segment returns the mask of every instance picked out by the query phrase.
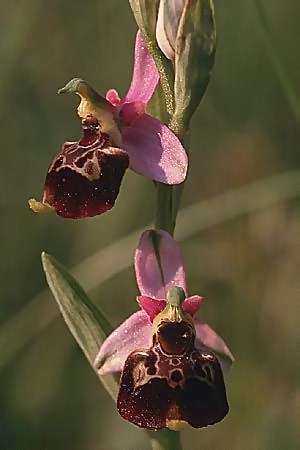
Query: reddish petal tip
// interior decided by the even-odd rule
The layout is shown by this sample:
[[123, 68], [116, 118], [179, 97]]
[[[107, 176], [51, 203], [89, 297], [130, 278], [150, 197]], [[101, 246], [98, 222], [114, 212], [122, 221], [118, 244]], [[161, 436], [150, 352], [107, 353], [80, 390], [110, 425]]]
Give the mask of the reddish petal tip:
[[148, 315], [152, 323], [154, 319], [163, 309], [164, 309], [166, 305], [166, 301], [164, 300], [153, 299], [153, 298], [145, 296], [137, 296], [137, 301], [139, 305]]

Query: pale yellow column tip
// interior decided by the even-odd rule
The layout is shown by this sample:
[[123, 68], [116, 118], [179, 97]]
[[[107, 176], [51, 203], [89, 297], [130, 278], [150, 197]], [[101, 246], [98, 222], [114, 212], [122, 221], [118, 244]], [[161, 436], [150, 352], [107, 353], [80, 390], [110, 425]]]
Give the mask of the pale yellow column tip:
[[36, 199], [31, 198], [33, 199], [29, 199], [28, 203], [31, 210], [36, 213], [46, 213], [53, 212], [54, 208], [49, 205], [46, 204], [36, 200]]
[[167, 428], [168, 428], [173, 431], [180, 431], [188, 426], [188, 424], [186, 421], [180, 420], [167, 420], [166, 423]]

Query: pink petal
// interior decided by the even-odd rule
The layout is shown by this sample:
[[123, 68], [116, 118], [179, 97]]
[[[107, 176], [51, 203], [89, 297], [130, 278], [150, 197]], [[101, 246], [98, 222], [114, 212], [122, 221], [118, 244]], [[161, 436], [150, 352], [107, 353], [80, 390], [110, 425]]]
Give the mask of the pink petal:
[[127, 126], [132, 125], [134, 121], [142, 115], [144, 114], [145, 110], [145, 104], [141, 102], [137, 101], [136, 102], [126, 103], [122, 106], [120, 110], [119, 117], [121, 122], [121, 126]]
[[132, 315], [115, 330], [104, 342], [95, 360], [94, 364], [99, 374], [102, 375], [114, 372], [121, 372], [124, 364], [129, 354], [136, 349], [149, 348], [151, 344], [152, 332], [152, 326], [147, 314], [143, 310], [137, 312]]
[[230, 364], [234, 362], [234, 358], [231, 352], [222, 338], [218, 335], [216, 333], [208, 324], [203, 322], [196, 319], [194, 323], [196, 331], [196, 348], [200, 348], [202, 344], [207, 347], [216, 353], [216, 356], [220, 357], [221, 361], [226, 365]]
[[159, 80], [159, 74], [153, 59], [149, 53], [141, 32], [138, 30], [136, 37], [134, 61], [134, 65], [133, 76], [129, 90], [123, 102], [130, 102], [139, 101], [147, 104], [153, 94]]
[[146, 114], [142, 114], [131, 126], [122, 128], [121, 130], [123, 142], [123, 148], [128, 152], [130, 160], [130, 166], [134, 171], [151, 179], [167, 184], [180, 184], [185, 180], [187, 171], [188, 161], [187, 155], [184, 148], [179, 140], [173, 132], [165, 125], [157, 119]]
[[204, 300], [204, 298], [197, 295], [195, 295], [185, 299], [183, 304], [182, 306], [183, 310], [192, 316], [198, 311], [202, 304]]
[[[166, 300], [160, 299], [155, 299], [150, 297], [144, 296], [138, 296], [137, 301], [139, 305], [148, 315], [152, 323], [157, 315], [166, 307]], [[184, 302], [182, 306], [184, 311], [192, 316], [196, 313], [202, 304], [204, 298], [196, 295], [187, 298]]]
[[140, 306], [148, 315], [151, 321], [152, 322], [155, 317], [164, 309], [166, 305], [166, 301], [164, 300], [153, 299], [153, 298], [145, 296], [137, 296], [137, 301]]
[[176, 241], [172, 238], [170, 234], [164, 231], [149, 230], [143, 233], [135, 253], [135, 268], [137, 283], [142, 296], [150, 297], [156, 299], [165, 299], [169, 288], [173, 286], [182, 287], [186, 291], [186, 284], [185, 275], [182, 258], [179, 246]]
[[110, 89], [106, 94], [106, 100], [108, 100], [113, 106], [117, 106], [121, 104], [122, 101], [121, 100], [118, 93], [115, 89]]

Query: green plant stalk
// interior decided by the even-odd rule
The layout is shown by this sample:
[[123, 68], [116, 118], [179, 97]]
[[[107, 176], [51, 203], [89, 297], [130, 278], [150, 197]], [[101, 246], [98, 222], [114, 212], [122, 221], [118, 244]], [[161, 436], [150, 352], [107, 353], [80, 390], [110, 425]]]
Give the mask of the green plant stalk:
[[147, 433], [150, 439], [151, 447], [152, 445], [152, 450], [182, 450], [180, 439], [180, 433], [172, 431], [168, 429], [164, 429], [159, 431], [148, 431]]
[[[157, 182], [155, 183], [156, 189], [156, 209], [154, 223], [155, 221], [155, 228], [164, 230], [173, 235], [176, 223], [176, 219], [184, 186], [184, 182], [179, 185], [169, 185]], [[158, 117], [162, 122], [169, 123], [169, 127], [183, 142], [186, 150], [188, 146], [188, 141], [187, 137], [184, 138], [186, 129], [183, 127], [173, 127], [173, 116], [170, 116], [169, 113], [165, 98], [165, 93], [162, 85], [148, 107], [148, 112], [152, 115]]]
[[183, 189], [183, 184], [176, 186], [172, 186], [166, 185], [162, 183], [157, 183], [156, 188], [156, 207], [155, 228], [164, 230], [173, 235], [176, 224], [176, 220], [177, 214], [179, 207], [181, 196]]
[[[166, 231], [173, 235], [176, 223], [176, 219], [184, 184], [176, 185], [167, 185], [163, 183], [155, 182], [156, 194], [156, 207], [154, 220], [156, 229], [161, 229]], [[159, 88], [147, 108], [148, 112], [152, 115], [159, 118], [162, 122], [169, 123], [170, 130], [172, 128], [171, 123], [174, 112], [174, 102], [173, 85], [171, 91], [171, 84], [162, 82], [162, 73], [164, 68], [169, 80], [174, 77], [169, 71], [169, 66], [164, 65], [162, 60], [161, 65], [160, 69], [161, 81]], [[180, 433], [166, 428], [158, 431], [147, 431], [147, 435], [149, 436], [152, 450], [182, 450], [180, 438]], [[175, 130], [171, 130], [177, 133], [178, 138], [183, 139], [184, 134], [183, 130]], [[156, 64], [158, 64], [155, 53], [152, 48], [152, 54], [155, 60]], [[149, 41], [148, 46], [149, 49]]]

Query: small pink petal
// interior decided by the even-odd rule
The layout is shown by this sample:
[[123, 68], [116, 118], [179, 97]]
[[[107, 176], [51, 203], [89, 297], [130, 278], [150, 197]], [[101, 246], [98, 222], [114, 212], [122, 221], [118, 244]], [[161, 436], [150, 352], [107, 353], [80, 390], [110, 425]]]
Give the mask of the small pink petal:
[[228, 347], [224, 341], [208, 324], [196, 319], [194, 323], [196, 331], [196, 348], [200, 348], [202, 344], [207, 347], [216, 353], [216, 356], [220, 357], [221, 361], [226, 365], [230, 364], [234, 362], [234, 358], [231, 352]]
[[129, 90], [124, 99], [123, 102], [130, 102], [139, 101], [147, 104], [153, 94], [159, 80], [159, 74], [153, 59], [149, 53], [141, 32], [138, 30], [136, 37], [134, 61], [134, 65], [133, 76]]
[[183, 288], [186, 293], [186, 289], [185, 270], [184, 272], [182, 257], [179, 246], [169, 233], [161, 230], [150, 230], [143, 233], [135, 253], [135, 271], [138, 286], [143, 297], [144, 296], [159, 299], [165, 299], [169, 288], [176, 286]]
[[167, 184], [180, 184], [185, 180], [187, 171], [188, 159], [185, 150], [180, 141], [172, 131], [165, 125], [157, 119], [146, 114], [142, 114], [130, 127], [121, 128], [123, 143], [123, 148], [128, 152], [130, 160], [130, 166], [132, 170], [151, 179]]
[[198, 311], [202, 304], [204, 300], [204, 298], [197, 295], [195, 295], [185, 299], [182, 306], [183, 310], [192, 316]]
[[145, 110], [145, 104], [139, 101], [135, 101], [137, 102], [126, 103], [121, 107], [119, 115], [122, 127], [123, 126], [127, 126], [131, 125], [134, 121], [142, 115], [144, 114]]
[[137, 296], [137, 301], [140, 306], [148, 315], [151, 321], [152, 322], [155, 317], [164, 309], [166, 305], [166, 301], [164, 300], [153, 299], [153, 298], [145, 296]]
[[94, 365], [100, 375], [116, 372], [121, 372], [124, 364], [129, 354], [136, 349], [149, 348], [151, 344], [152, 332], [152, 326], [148, 316], [143, 310], [141, 310], [133, 314], [114, 331], [104, 342], [95, 360]]
[[106, 96], [106, 100], [108, 100], [113, 106], [117, 106], [121, 104], [121, 100], [118, 93], [115, 89], [111, 89], [107, 91]]

